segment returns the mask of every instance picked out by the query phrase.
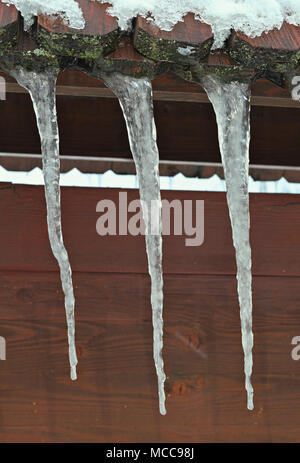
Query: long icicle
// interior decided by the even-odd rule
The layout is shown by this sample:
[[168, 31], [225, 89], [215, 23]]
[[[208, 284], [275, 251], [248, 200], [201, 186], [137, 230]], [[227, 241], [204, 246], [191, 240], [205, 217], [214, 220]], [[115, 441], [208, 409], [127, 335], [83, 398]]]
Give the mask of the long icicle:
[[227, 200], [229, 209], [234, 245], [236, 252], [238, 294], [240, 310], [242, 341], [244, 356], [245, 385], [247, 393], [247, 406], [249, 410], [253, 410], [253, 391], [251, 380], [253, 362], [252, 355], [253, 342], [252, 321], [252, 295], [251, 250], [249, 236], [250, 222], [248, 184], [249, 158], [250, 126], [250, 85], [243, 83], [234, 82], [227, 84], [220, 83], [214, 76], [207, 76], [203, 79], [202, 84], [214, 108], [217, 121], [219, 142], [227, 189]]
[[146, 232], [146, 246], [149, 272], [151, 279], [151, 295], [153, 330], [154, 335], [153, 344], [153, 351], [156, 370], [158, 378], [159, 408], [162, 415], [166, 415], [164, 384], [165, 380], [164, 365], [162, 356], [163, 340], [163, 287], [162, 264], [162, 245], [161, 202], [158, 165], [159, 165], [159, 157], [156, 139], [156, 130], [153, 113], [152, 85], [148, 78], [138, 79], [115, 73], [103, 76], [104, 81], [118, 97], [126, 122], [131, 150], [134, 158], [139, 183], [140, 195]]
[[62, 285], [65, 297], [65, 306], [68, 332], [69, 354], [69, 358], [71, 370], [71, 379], [76, 381], [77, 377], [76, 366], [78, 362], [77, 359], [75, 343], [75, 330], [74, 309], [75, 303], [72, 279], [72, 273], [67, 252], [64, 245], [62, 232], [60, 190], [59, 182], [60, 178], [59, 139], [59, 135], [56, 110], [56, 84], [57, 74], [54, 72], [37, 73], [28, 71], [22, 68], [15, 68], [8, 71], [18, 82], [22, 86], [28, 90], [32, 100], [40, 136], [43, 161], [43, 169], [45, 188], [45, 193], [47, 208], [47, 218], [49, 239], [53, 254], [57, 260], [59, 266]]

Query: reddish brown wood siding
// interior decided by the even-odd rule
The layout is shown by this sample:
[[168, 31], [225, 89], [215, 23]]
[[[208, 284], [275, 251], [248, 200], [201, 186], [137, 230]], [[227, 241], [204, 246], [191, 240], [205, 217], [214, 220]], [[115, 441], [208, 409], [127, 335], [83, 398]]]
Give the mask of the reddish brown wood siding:
[[0, 5], [0, 27], [3, 28], [17, 21], [18, 17], [18, 12], [14, 6], [5, 4], [6, 5], [1, 4], [3, 5]]
[[267, 32], [263, 32], [261, 36], [255, 37], [248, 37], [244, 34], [240, 32], [237, 33], [238, 36], [244, 40], [250, 45], [254, 48], [278, 50], [295, 51], [299, 50], [300, 46], [300, 30], [297, 26], [284, 22], [280, 29], [275, 28], [274, 30]]
[[[205, 243], [199, 248], [185, 248], [183, 237], [164, 237], [165, 298], [165, 342], [164, 355], [168, 379], [166, 384], [168, 413], [164, 418], [158, 413], [156, 377], [152, 357], [152, 333], [149, 283], [143, 237], [99, 237], [96, 233], [96, 203], [102, 199], [117, 199], [118, 190], [103, 189], [64, 188], [62, 192], [63, 222], [65, 239], [74, 271], [74, 283], [76, 296], [77, 342], [79, 357], [79, 380], [73, 384], [69, 378], [63, 298], [57, 268], [48, 243], [43, 188], [2, 185], [0, 192], [0, 335], [7, 339], [7, 361], [0, 361], [0, 442], [145, 442], [299, 441], [300, 413], [299, 363], [291, 359], [291, 338], [300, 334], [300, 232], [300, 201], [297, 195], [251, 195], [253, 265], [254, 327], [254, 365], [255, 411], [249, 412], [246, 408], [238, 305], [236, 291], [235, 267], [225, 195], [221, 193], [163, 192], [164, 198], [205, 199]], [[137, 191], [129, 191], [129, 200], [138, 197]]]

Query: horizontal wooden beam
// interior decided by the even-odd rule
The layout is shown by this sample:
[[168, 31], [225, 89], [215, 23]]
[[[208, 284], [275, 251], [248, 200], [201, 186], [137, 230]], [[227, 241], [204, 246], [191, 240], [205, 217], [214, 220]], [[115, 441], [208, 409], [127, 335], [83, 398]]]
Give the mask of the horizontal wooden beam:
[[[75, 167], [80, 171], [86, 173], [104, 173], [111, 170], [117, 174], [136, 174], [136, 168], [133, 160], [126, 158], [101, 157], [81, 156], [68, 156], [60, 155], [61, 173], [68, 172]], [[224, 177], [223, 167], [221, 163], [213, 162], [198, 162], [184, 161], [184, 153], [181, 161], [169, 161], [159, 160], [159, 171], [161, 176], [167, 176], [171, 177], [181, 173], [187, 177], [200, 178], [208, 178], [216, 174], [223, 179]], [[276, 181], [283, 177], [290, 182], [300, 183], [300, 167], [263, 165], [249, 164], [249, 174], [254, 180], [267, 181]], [[0, 165], [7, 170], [14, 171], [23, 171], [28, 172], [37, 167], [42, 168], [42, 154], [12, 153], [0, 153]]]
[[[126, 127], [120, 106], [115, 98], [95, 98], [58, 95], [57, 100], [60, 134], [60, 147], [62, 155], [98, 157], [131, 158]], [[220, 162], [216, 121], [212, 106], [206, 103], [189, 103], [178, 101], [155, 101], [154, 103], [160, 158], [165, 161]], [[255, 164], [299, 166], [299, 154], [300, 134], [297, 123], [298, 108], [253, 106], [251, 114], [251, 128], [250, 161]], [[26, 93], [7, 93], [7, 100], [0, 102], [0, 152], [29, 153], [40, 153], [40, 143], [31, 101]], [[165, 92], [165, 81], [156, 80], [154, 89]], [[271, 96], [283, 95], [275, 86], [271, 86]], [[176, 85], [169, 81], [173, 91], [182, 91], [181, 85]], [[197, 91], [201, 88], [195, 85]], [[194, 87], [190, 89], [195, 93]]]
[[[105, 87], [92, 87], [68, 86], [58, 85], [56, 90], [58, 95], [78, 97], [107, 98], [116, 98], [113, 92], [109, 89]], [[201, 92], [195, 93], [172, 91], [153, 90], [153, 94], [154, 100], [161, 101], [168, 101], [194, 103], [210, 103], [210, 102], [206, 94]], [[300, 108], [300, 101], [296, 101], [290, 98], [267, 96], [258, 96], [253, 95], [251, 98], [251, 104], [254, 106], [278, 107], [293, 108]], [[28, 93], [25, 89], [17, 84], [9, 82], [6, 86], [7, 93]]]

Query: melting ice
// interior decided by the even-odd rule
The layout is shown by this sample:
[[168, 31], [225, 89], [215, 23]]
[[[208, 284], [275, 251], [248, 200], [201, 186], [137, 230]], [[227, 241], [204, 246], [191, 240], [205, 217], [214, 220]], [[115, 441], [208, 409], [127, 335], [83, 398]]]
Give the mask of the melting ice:
[[233, 82], [225, 85], [212, 76], [208, 76], [203, 79], [202, 84], [206, 91], [215, 111], [218, 127], [219, 142], [227, 189], [227, 199], [232, 227], [233, 241], [236, 252], [238, 294], [240, 309], [242, 340], [244, 355], [245, 384], [247, 392], [247, 403], [248, 409], [253, 410], [253, 389], [251, 384], [253, 335], [252, 330], [252, 300], [251, 251], [249, 237], [250, 220], [249, 213], [248, 176], [249, 156], [250, 128], [250, 88], [248, 84]]
[[32, 100], [40, 136], [43, 161], [43, 169], [47, 210], [47, 215], [48, 231], [50, 243], [53, 253], [59, 264], [61, 280], [65, 298], [65, 304], [68, 332], [69, 352], [69, 356], [71, 371], [71, 379], [76, 381], [77, 377], [76, 371], [77, 359], [75, 344], [74, 297], [72, 279], [72, 274], [67, 252], [64, 245], [63, 241], [61, 221], [60, 188], [59, 184], [60, 172], [59, 145], [59, 136], [56, 111], [56, 74], [50, 73], [39, 74], [35, 72], [30, 72], [20, 68], [7, 70], [18, 82], [22, 86], [28, 90]]
[[134, 158], [139, 184], [141, 202], [145, 226], [145, 234], [149, 273], [151, 278], [151, 295], [153, 330], [154, 335], [153, 350], [155, 365], [158, 378], [159, 406], [161, 414], [166, 414], [164, 384], [165, 380], [164, 365], [162, 356], [163, 340], [163, 288], [162, 265], [162, 243], [161, 202], [158, 165], [159, 165], [159, 157], [156, 139], [156, 130], [153, 113], [152, 86], [148, 78], [138, 79], [115, 73], [110, 75], [103, 76], [104, 81], [118, 97], [126, 122], [131, 150]]

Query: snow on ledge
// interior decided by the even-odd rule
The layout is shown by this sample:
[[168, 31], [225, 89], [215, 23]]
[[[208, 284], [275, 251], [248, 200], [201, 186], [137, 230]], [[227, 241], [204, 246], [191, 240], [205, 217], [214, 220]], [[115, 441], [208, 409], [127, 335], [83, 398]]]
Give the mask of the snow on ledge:
[[[194, 13], [196, 18], [200, 21], [211, 25], [215, 39], [214, 48], [221, 48], [231, 29], [240, 30], [250, 37], [260, 36], [265, 31], [269, 31], [275, 28], [279, 29], [284, 21], [296, 25], [300, 25], [300, 0], [171, 0], [110, 0], [112, 6], [106, 10], [111, 15], [117, 17], [121, 29], [126, 29], [130, 27], [132, 18], [140, 15], [154, 21], [159, 28], [169, 31], [188, 13]], [[92, 0], [102, 3], [107, 3], [107, 0]]]
[[[136, 175], [131, 175], [115, 174], [113, 171], [109, 170], [103, 174], [87, 173], [80, 172], [76, 167], [68, 172], [60, 174], [60, 183], [62, 187], [88, 187], [138, 189], [138, 183]], [[209, 191], [226, 192], [225, 181], [216, 174], [209, 178], [194, 178], [186, 177], [181, 173], [172, 177], [162, 176], [160, 178], [161, 190], [166, 190], [203, 191]], [[290, 183], [284, 177], [276, 181], [254, 181], [250, 175], [249, 180], [249, 193], [281, 193], [300, 194], [300, 183]], [[9, 182], [14, 184], [37, 185], [44, 185], [43, 173], [41, 169], [36, 167], [29, 172], [19, 172], [7, 170], [0, 165], [0, 182]]]
[[[109, 0], [111, 6], [106, 11], [111, 15], [117, 17], [120, 28], [126, 30], [131, 27], [132, 18], [140, 15], [154, 22], [159, 28], [169, 31], [189, 12], [195, 14], [195, 18], [212, 26], [215, 39], [214, 48], [221, 48], [231, 29], [240, 30], [250, 37], [260, 36], [265, 31], [269, 31], [275, 28], [280, 28], [284, 20], [293, 25], [300, 25], [300, 0], [171, 0]], [[49, 15], [59, 14], [69, 26], [76, 29], [83, 29], [85, 24], [83, 14], [76, 0], [0, 0], [4, 3], [15, 5], [24, 17], [25, 27], [29, 28], [35, 16], [39, 13]], [[104, 4], [108, 2], [108, 0], [91, 0]]]

